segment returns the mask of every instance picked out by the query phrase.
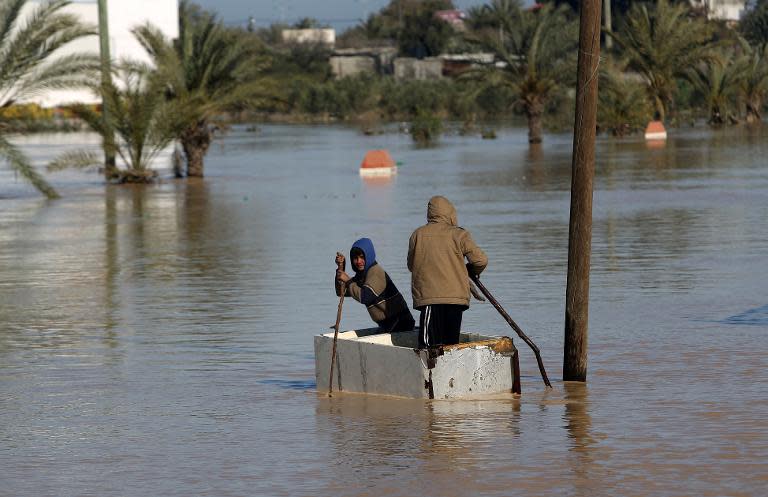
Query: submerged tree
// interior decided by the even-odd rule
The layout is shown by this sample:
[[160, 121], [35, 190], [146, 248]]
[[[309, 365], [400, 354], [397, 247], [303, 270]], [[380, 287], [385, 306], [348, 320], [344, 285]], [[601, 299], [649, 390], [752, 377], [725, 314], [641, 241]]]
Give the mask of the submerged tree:
[[518, 8], [513, 21], [500, 23], [498, 29], [483, 30], [471, 36], [471, 40], [494, 53], [498, 62], [477, 70], [468, 72], [466, 77], [479, 79], [508, 86], [517, 95], [517, 105], [527, 117], [529, 132], [529, 144], [542, 142], [543, 116], [548, 102], [556, 90], [572, 83], [575, 78], [575, 52], [577, 40], [577, 26], [568, 19], [566, 6], [555, 8], [547, 4], [536, 9], [522, 10]]
[[[110, 179], [119, 183], [143, 183], [153, 181], [157, 174], [151, 167], [153, 160], [174, 141], [188, 118], [189, 110], [166, 98], [165, 88], [158, 79], [153, 77], [151, 68], [137, 64], [125, 63], [118, 67], [118, 84], [106, 83], [98, 88], [110, 110], [106, 124], [101, 113], [86, 104], [72, 107], [72, 112], [103, 138], [114, 133], [117, 139], [104, 141], [115, 148], [109, 151], [119, 158], [124, 167], [115, 169], [114, 176]], [[63, 154], [48, 165], [48, 171], [54, 171], [66, 168], [97, 166], [102, 162], [100, 154], [80, 150]]]
[[641, 82], [631, 79], [625, 72], [622, 64], [609, 64], [601, 66], [600, 71], [597, 117], [597, 123], [600, 130], [609, 132], [615, 136], [622, 136], [642, 129], [653, 115], [653, 110], [646, 96], [645, 87]]
[[167, 96], [188, 111], [188, 122], [178, 137], [181, 143], [187, 163], [187, 175], [202, 177], [204, 173], [204, 158], [213, 139], [216, 119], [221, 113], [261, 103], [275, 93], [275, 89], [263, 75], [268, 60], [249, 37], [227, 29], [213, 15], [196, 10], [186, 1], [181, 1], [179, 14], [180, 22], [179, 39], [172, 41], [168, 39], [157, 29], [148, 24], [133, 31], [151, 57], [157, 69], [157, 74], [163, 81], [167, 90]]
[[[55, 54], [60, 48], [75, 40], [95, 33], [94, 28], [82, 25], [74, 15], [62, 11], [70, 2], [62, 0], [44, 2], [34, 7], [29, 14], [21, 14], [29, 0], [7, 0], [0, 3], [0, 109], [5, 109], [14, 104], [37, 97], [46, 91], [78, 87], [93, 82], [98, 73], [98, 58], [89, 54], [73, 53], [66, 55]], [[47, 197], [54, 198], [58, 196], [55, 190], [34, 168], [27, 157], [4, 136], [2, 130], [3, 114], [0, 110], [0, 159]]]
[[735, 101], [743, 74], [740, 61], [724, 54], [718, 54], [718, 56], [708, 59], [688, 71], [687, 77], [697, 92], [703, 97], [709, 114], [708, 123], [714, 126], [729, 123], [733, 124], [739, 121], [735, 113]]
[[739, 90], [740, 96], [744, 103], [747, 123], [756, 123], [761, 121], [761, 113], [768, 91], [768, 43], [760, 44], [756, 46], [751, 45], [745, 40], [741, 38], [740, 43], [744, 55], [740, 60], [741, 76]]
[[617, 43], [621, 53], [628, 62], [628, 69], [635, 71], [642, 75], [646, 81], [648, 94], [657, 112], [663, 120], [673, 107], [678, 80], [686, 78], [690, 71], [702, 61], [710, 58], [712, 34], [710, 27], [703, 19], [691, 17], [689, 8], [683, 3], [671, 3], [667, 0], [660, 0], [654, 5], [639, 3], [633, 4], [623, 24], [617, 30], [610, 34]]

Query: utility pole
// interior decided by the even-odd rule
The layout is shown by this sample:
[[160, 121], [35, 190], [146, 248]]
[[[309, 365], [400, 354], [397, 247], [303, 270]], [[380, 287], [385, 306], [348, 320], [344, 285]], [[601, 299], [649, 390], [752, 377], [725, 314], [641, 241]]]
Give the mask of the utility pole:
[[109, 114], [110, 110], [104, 94], [107, 88], [111, 87], [111, 54], [110, 50], [107, 5], [107, 0], [98, 0], [98, 15], [100, 47], [101, 77], [102, 99], [102, 118], [104, 122], [106, 132], [103, 138], [103, 145], [105, 157], [105, 166], [104, 171], [106, 180], [111, 180], [116, 169], [115, 152], [115, 143], [113, 131], [110, 125]]
[[593, 185], [595, 162], [595, 146], [600, 42], [601, 0], [582, 0], [581, 4], [575, 119], [573, 149], [566, 300], [563, 375], [565, 381], [586, 381], [587, 363], [589, 283], [591, 247]]
[[606, 34], [605, 39], [605, 48], [608, 50], [612, 49], [613, 45], [613, 39], [610, 35], [612, 32], [612, 9], [611, 0], [604, 0], [603, 2], [604, 30]]

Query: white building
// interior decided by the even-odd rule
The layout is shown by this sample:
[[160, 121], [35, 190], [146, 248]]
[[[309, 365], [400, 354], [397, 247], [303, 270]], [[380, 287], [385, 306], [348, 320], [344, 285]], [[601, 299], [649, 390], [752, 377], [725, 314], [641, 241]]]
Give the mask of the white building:
[[708, 19], [713, 20], [721, 20], [733, 23], [738, 22], [745, 13], [747, 0], [690, 0], [690, 3], [693, 7], [705, 9]]
[[[131, 33], [133, 28], [149, 22], [156, 26], [169, 38], [177, 38], [179, 32], [178, 9], [178, 0], [107, 0], [107, 4], [110, 50], [113, 60], [128, 59], [149, 61], [149, 57]], [[44, 107], [52, 107], [72, 103], [100, 103], [100, 98], [86, 90], [55, 90], [33, 100]], [[83, 23], [98, 26], [98, 6], [96, 0], [75, 0], [65, 11], [77, 15]], [[91, 36], [73, 42], [62, 48], [58, 53], [62, 55], [75, 52], [88, 52], [99, 55], [99, 37]], [[41, 3], [36, 1], [27, 3], [22, 15], [28, 15]]]
[[335, 44], [335, 30], [330, 28], [313, 28], [311, 29], [286, 29], [282, 30], [282, 41], [285, 43], [312, 44], [321, 44], [332, 48]]

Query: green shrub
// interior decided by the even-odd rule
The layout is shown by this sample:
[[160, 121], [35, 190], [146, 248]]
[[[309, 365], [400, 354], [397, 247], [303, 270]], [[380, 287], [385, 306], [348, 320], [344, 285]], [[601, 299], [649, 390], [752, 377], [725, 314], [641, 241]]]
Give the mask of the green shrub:
[[434, 143], [439, 137], [442, 131], [443, 124], [442, 120], [433, 113], [428, 111], [421, 111], [416, 116], [411, 123], [410, 132], [412, 138], [417, 144], [426, 146]]

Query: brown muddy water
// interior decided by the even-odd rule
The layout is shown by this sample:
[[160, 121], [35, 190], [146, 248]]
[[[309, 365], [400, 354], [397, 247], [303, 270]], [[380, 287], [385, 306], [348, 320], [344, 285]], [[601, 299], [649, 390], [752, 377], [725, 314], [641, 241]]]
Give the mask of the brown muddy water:
[[[0, 168], [0, 496], [464, 496], [468, 495], [661, 496], [768, 496], [768, 130], [675, 130], [665, 147], [648, 146], [640, 139], [599, 139], [594, 216], [588, 385], [564, 384], [561, 376], [570, 171], [569, 135], [548, 135], [543, 148], [529, 149], [523, 129], [502, 130], [497, 141], [451, 136], [434, 149], [415, 149], [404, 135], [361, 137], [355, 130], [336, 127], [263, 126], [258, 134], [237, 128], [210, 149], [205, 181], [167, 182], [151, 187], [105, 187], [96, 173], [72, 172], [51, 177], [64, 198], [48, 203]], [[460, 220], [491, 258], [484, 282], [541, 349], [554, 389], [544, 390], [532, 355], [520, 341], [523, 397], [488, 401], [413, 401], [350, 395], [327, 397], [315, 391], [312, 339], [334, 322], [337, 300], [331, 289], [335, 254], [363, 235], [374, 239], [380, 262], [409, 300], [409, 281], [405, 263], [408, 235], [425, 220], [426, 201], [434, 194], [444, 194], [457, 205]], [[403, 166], [392, 181], [362, 181], [356, 171], [366, 149], [386, 147]], [[97, 142], [89, 135], [50, 135], [18, 141], [39, 165], [66, 147]], [[499, 335], [513, 333], [486, 302], [465, 312], [464, 329]], [[346, 303], [342, 328], [368, 326], [368, 316], [358, 303]]]

